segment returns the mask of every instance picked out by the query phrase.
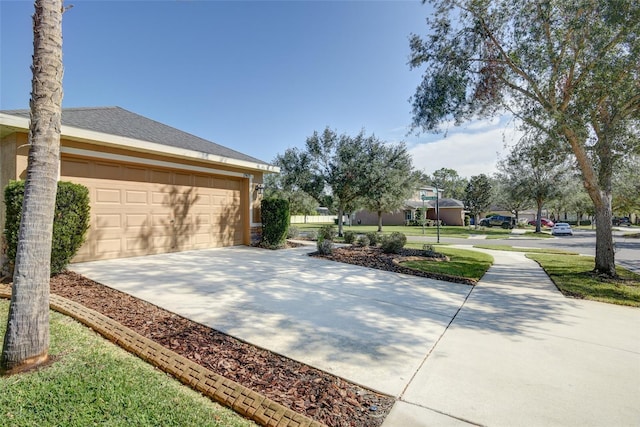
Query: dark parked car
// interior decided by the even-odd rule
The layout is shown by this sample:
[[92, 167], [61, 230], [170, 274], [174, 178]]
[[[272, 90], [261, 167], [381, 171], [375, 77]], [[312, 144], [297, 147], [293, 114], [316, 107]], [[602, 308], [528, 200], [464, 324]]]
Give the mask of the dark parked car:
[[499, 226], [503, 228], [513, 228], [515, 224], [515, 221], [514, 217], [498, 215], [495, 215], [490, 217], [484, 218], [479, 221], [479, 225], [489, 227], [495, 226]]
[[[546, 227], [552, 227], [554, 226], [554, 222], [546, 218], [541, 218], [541, 226]], [[528, 224], [532, 226], [536, 226], [536, 219], [529, 221]]]
[[612, 220], [612, 224], [615, 226], [623, 226], [621, 225], [627, 226], [631, 226], [631, 223], [630, 218], [626, 217], [614, 217]]

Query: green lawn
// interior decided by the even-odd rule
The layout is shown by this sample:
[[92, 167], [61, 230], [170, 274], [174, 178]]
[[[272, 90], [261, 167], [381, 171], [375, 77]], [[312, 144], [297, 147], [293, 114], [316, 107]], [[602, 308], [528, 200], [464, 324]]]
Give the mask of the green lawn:
[[576, 297], [615, 304], [640, 307], [640, 276], [621, 267], [616, 268], [621, 280], [605, 280], [591, 274], [594, 267], [594, 258], [589, 256], [583, 256], [552, 254], [537, 254], [531, 253], [526, 255], [539, 263], [563, 294]]
[[[435, 251], [445, 254], [451, 259], [447, 262], [443, 262], [424, 260], [403, 262], [402, 265], [418, 270], [434, 273], [445, 274], [452, 276], [462, 277], [474, 280], [479, 280], [486, 272], [493, 262], [493, 257], [487, 254], [477, 251], [453, 248], [443, 245], [433, 245]], [[422, 249], [422, 244], [416, 244], [408, 243], [405, 247], [410, 248]]]
[[[92, 426], [246, 426], [256, 425], [232, 411], [213, 402], [148, 364], [109, 342], [71, 318], [51, 311], [51, 341], [50, 352], [57, 360], [49, 366], [29, 373], [0, 378], [0, 426]], [[0, 338], [5, 333], [9, 301], [0, 298]]]
[[560, 249], [533, 248], [515, 247], [507, 245], [487, 245], [477, 244], [472, 247], [483, 249], [495, 250], [516, 252], [537, 253], [555, 254], [574, 255], [579, 255], [576, 253]]

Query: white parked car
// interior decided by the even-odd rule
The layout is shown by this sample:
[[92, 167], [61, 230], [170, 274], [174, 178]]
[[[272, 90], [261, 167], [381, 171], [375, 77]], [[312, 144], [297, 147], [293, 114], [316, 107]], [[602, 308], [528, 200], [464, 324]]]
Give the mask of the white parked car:
[[573, 235], [573, 232], [571, 226], [567, 223], [555, 223], [551, 231], [552, 235]]

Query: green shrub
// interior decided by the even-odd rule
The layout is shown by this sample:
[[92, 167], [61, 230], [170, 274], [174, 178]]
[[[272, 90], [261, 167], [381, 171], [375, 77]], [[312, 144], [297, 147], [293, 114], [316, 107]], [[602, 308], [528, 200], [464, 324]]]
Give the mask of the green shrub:
[[300, 229], [294, 226], [289, 226], [287, 234], [287, 238], [290, 239], [294, 239], [299, 237], [300, 235]]
[[352, 244], [356, 239], [356, 233], [353, 231], [349, 230], [344, 232], [344, 239], [345, 243], [350, 244]]
[[469, 226], [470, 224], [470, 219], [469, 215], [465, 215], [464, 220], [464, 226]]
[[336, 227], [332, 225], [323, 225], [318, 231], [318, 241], [322, 240], [326, 240], [333, 241], [337, 234]]
[[370, 245], [370, 239], [366, 236], [368, 235], [360, 235], [357, 240], [356, 245], [362, 247], [366, 247]]
[[364, 235], [368, 238], [369, 242], [369, 245], [374, 246], [375, 246], [379, 243], [380, 239], [380, 237], [377, 232], [368, 232]]
[[308, 230], [310, 231], [306, 231], [304, 235], [305, 235], [306, 238], [313, 241], [318, 239], [318, 235], [317, 231], [313, 230]]
[[262, 237], [261, 246], [266, 247], [275, 248], [283, 247], [286, 241], [290, 222], [290, 212], [289, 201], [285, 199], [273, 198], [266, 198], [261, 201], [262, 225]]
[[[89, 227], [90, 215], [89, 192], [85, 186], [68, 182], [58, 182], [57, 189], [53, 228], [52, 250], [50, 263], [52, 276], [64, 270], [84, 241], [86, 232]], [[7, 246], [7, 257], [10, 268], [12, 271], [16, 256], [20, 221], [24, 196], [24, 181], [13, 181], [5, 189], [6, 220], [4, 233]]]
[[389, 235], [383, 236], [381, 243], [381, 247], [384, 253], [400, 253], [407, 241], [406, 236], [402, 233], [398, 232], [394, 232]]
[[333, 246], [333, 241], [328, 239], [319, 239], [317, 242], [317, 252], [323, 255], [329, 255], [333, 252], [334, 244]]

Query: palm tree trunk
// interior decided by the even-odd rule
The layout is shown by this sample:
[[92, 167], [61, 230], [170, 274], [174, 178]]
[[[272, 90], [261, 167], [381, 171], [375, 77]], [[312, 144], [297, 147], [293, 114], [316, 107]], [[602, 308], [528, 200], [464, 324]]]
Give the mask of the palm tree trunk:
[[48, 360], [49, 335], [49, 289], [51, 245], [57, 181], [59, 165], [63, 67], [62, 60], [62, 0], [36, 0], [33, 18], [34, 42], [32, 91], [30, 104], [31, 116], [29, 141], [30, 145], [25, 190], [13, 280], [12, 295], [7, 326], [0, 363], [0, 369], [5, 373], [15, 373], [38, 365]]

